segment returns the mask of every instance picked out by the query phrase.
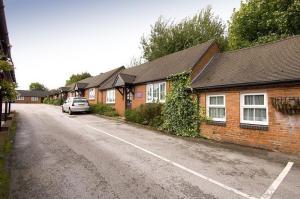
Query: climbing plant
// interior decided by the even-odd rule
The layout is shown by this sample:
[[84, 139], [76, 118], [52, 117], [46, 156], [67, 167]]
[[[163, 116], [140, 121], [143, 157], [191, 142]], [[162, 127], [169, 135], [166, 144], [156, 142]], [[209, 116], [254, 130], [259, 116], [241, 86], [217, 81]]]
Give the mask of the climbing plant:
[[16, 84], [12, 82], [5, 80], [1, 79], [3, 80], [0, 80], [0, 88], [1, 94], [4, 98], [4, 100], [15, 100], [15, 99], [17, 95], [15, 88], [16, 90]]
[[190, 77], [188, 73], [184, 72], [170, 76], [168, 80], [171, 84], [171, 91], [167, 94], [166, 101], [163, 111], [164, 121], [163, 125], [163, 129], [168, 131], [177, 135], [183, 136], [196, 137], [198, 134], [198, 123], [199, 115], [197, 109], [197, 99], [193, 99], [187, 90], [189, 87], [191, 82]]
[[0, 71], [3, 71], [1, 72], [6, 71], [11, 71], [13, 69], [12, 64], [11, 65], [8, 61], [4, 60], [0, 60]]

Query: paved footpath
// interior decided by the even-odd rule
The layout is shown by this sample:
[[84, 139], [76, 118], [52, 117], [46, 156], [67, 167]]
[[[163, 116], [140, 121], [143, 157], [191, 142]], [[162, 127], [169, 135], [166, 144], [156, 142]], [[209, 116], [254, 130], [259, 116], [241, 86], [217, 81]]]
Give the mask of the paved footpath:
[[14, 104], [14, 108], [19, 114], [16, 141], [12, 159], [12, 188], [10, 197], [31, 199], [80, 198], [88, 199], [93, 198], [124, 198], [129, 199], [140, 198], [203, 198], [207, 199], [222, 198], [277, 198], [300, 199], [300, 163], [299, 158], [278, 153], [227, 144], [223, 144], [207, 141], [196, 142], [143, 129], [121, 122], [100, 118], [96, 116], [79, 114], [72, 116], [62, 113], [59, 107], [46, 105]]

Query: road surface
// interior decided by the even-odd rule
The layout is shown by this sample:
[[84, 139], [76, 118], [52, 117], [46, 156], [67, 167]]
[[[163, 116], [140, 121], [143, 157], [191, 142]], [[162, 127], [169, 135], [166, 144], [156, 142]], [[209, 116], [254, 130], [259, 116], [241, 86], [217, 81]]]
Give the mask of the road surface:
[[[12, 183], [11, 198], [41, 199], [66, 198], [122, 198], [126, 199], [141, 198], [234, 198], [284, 198], [295, 199], [300, 197], [300, 176], [299, 159], [293, 156], [289, 156], [278, 153], [238, 146], [207, 141], [192, 141], [144, 129], [118, 121], [105, 119], [92, 115], [86, 115], [80, 114], [72, 116], [62, 113], [59, 107], [46, 105], [14, 104], [14, 108], [19, 113], [15, 147], [12, 158]], [[282, 179], [277, 177], [281, 174]]]

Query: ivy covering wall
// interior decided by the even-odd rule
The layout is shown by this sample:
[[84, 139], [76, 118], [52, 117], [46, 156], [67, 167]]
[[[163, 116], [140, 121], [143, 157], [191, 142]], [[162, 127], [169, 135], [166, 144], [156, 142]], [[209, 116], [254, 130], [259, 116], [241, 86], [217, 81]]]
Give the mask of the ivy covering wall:
[[197, 106], [197, 99], [193, 99], [187, 89], [189, 88], [191, 83], [190, 76], [188, 73], [184, 72], [185, 73], [180, 73], [169, 77], [168, 80], [171, 84], [171, 91], [167, 95], [166, 102], [163, 111], [164, 121], [163, 125], [163, 129], [177, 135], [184, 136], [195, 137], [199, 134], [198, 129], [198, 124], [199, 116]]

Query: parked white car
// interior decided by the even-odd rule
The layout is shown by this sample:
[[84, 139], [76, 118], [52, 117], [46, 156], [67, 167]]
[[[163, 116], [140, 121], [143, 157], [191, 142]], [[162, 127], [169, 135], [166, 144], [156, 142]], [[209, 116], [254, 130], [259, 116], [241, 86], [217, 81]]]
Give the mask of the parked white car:
[[62, 106], [62, 112], [68, 112], [70, 115], [75, 112], [89, 112], [90, 109], [89, 104], [87, 99], [82, 97], [69, 97], [64, 103]]

